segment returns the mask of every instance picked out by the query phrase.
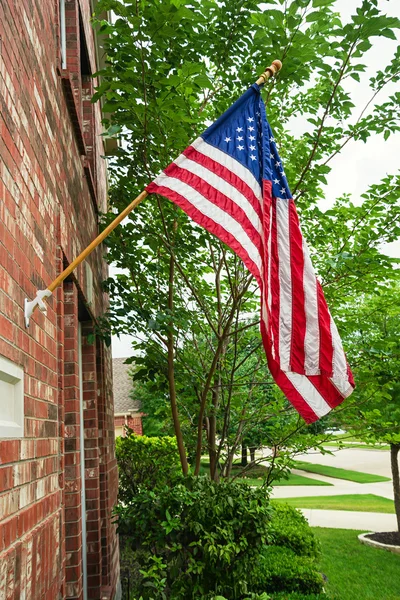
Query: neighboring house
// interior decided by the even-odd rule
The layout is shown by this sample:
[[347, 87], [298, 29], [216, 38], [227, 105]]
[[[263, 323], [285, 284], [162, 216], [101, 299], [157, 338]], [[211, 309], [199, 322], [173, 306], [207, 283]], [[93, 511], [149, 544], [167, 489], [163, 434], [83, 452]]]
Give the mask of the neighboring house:
[[104, 248], [98, 248], [49, 299], [47, 315], [36, 311], [27, 330], [24, 323], [24, 298], [34, 299], [37, 289], [44, 289], [99, 233], [99, 214], [106, 210], [106, 163], [99, 105], [89, 102], [97, 80], [90, 76], [99, 69], [97, 41], [90, 23], [94, 6], [91, 0], [0, 0], [0, 599], [15, 600], [111, 599], [120, 597], [118, 540], [112, 514], [118, 487], [114, 443], [111, 353], [100, 339], [93, 340], [97, 318], [105, 312], [108, 300], [100, 285], [108, 272], [103, 258]]
[[132, 398], [133, 385], [132, 376], [128, 375], [132, 365], [124, 364], [127, 358], [113, 358], [113, 384], [114, 406], [114, 415], [115, 435], [124, 437], [126, 433], [125, 426], [129, 427], [137, 434], [142, 435], [142, 418], [143, 414], [140, 411], [140, 402]]

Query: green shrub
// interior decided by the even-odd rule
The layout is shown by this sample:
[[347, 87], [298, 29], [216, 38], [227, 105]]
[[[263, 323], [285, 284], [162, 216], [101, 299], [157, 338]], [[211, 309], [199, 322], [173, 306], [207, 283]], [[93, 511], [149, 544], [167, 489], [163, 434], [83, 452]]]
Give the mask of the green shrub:
[[269, 503], [264, 491], [228, 482], [215, 483], [206, 477], [189, 477], [174, 486], [150, 490], [143, 489], [132, 498], [129, 506], [118, 506], [120, 534], [129, 536], [126, 546], [134, 560], [131, 568], [140, 577], [135, 577], [134, 597], [146, 599], [166, 598], [187, 600], [213, 594], [225, 596], [231, 600], [249, 597], [248, 578], [264, 544], [268, 542], [268, 526], [270, 515]]
[[298, 556], [289, 548], [274, 546], [265, 546], [259, 558], [259, 561], [254, 572], [254, 579], [251, 585], [251, 589], [256, 592], [277, 592], [284, 591], [293, 592], [297, 591], [306, 594], [318, 594], [322, 592], [323, 588], [323, 580], [321, 574], [317, 571], [315, 563], [313, 559], [305, 556]]
[[269, 537], [274, 545], [289, 548], [297, 555], [317, 558], [320, 552], [319, 543], [311, 529], [307, 521], [300, 511], [286, 504], [271, 503], [272, 513], [269, 529]]
[[139, 436], [129, 430], [127, 437], [116, 437], [116, 456], [118, 464], [119, 480], [119, 501], [128, 504], [141, 489], [152, 489], [157, 486], [172, 485], [180, 478], [180, 461], [175, 437], [155, 437]]

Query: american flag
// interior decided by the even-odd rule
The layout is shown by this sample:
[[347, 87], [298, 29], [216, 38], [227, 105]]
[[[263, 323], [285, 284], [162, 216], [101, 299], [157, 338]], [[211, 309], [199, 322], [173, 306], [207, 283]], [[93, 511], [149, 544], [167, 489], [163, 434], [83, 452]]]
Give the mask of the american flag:
[[321, 286], [315, 275], [307, 246], [300, 229], [297, 213], [272, 131], [266, 117], [265, 107], [260, 94], [260, 85], [254, 84], [213, 124], [198, 138], [146, 188], [148, 192], [163, 195], [178, 205], [196, 222], [215, 235], [238, 255], [257, 281], [261, 292], [261, 333], [270, 371], [275, 381], [295, 408], [308, 423], [314, 422], [339, 404], [353, 392], [354, 383], [337, 329], [328, 309]]

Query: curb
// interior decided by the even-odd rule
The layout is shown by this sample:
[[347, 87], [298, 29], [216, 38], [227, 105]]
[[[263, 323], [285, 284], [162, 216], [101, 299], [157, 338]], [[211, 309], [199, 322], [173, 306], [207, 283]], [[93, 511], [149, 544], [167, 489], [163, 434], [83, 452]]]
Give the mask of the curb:
[[400, 554], [400, 547], [392, 545], [386, 544], [381, 543], [366, 537], [368, 535], [375, 532], [369, 532], [367, 533], [358, 535], [358, 538], [360, 542], [366, 545], [391, 552], [396, 554]]

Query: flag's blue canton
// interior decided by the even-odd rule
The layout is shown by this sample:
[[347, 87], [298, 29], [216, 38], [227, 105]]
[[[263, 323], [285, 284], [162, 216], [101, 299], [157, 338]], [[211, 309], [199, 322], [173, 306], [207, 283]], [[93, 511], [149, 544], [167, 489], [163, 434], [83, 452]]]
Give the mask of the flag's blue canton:
[[290, 198], [291, 196], [283, 166], [277, 150], [275, 140], [271, 129], [266, 117], [265, 107], [260, 94], [260, 88], [257, 84], [253, 84], [226, 112], [205, 131], [201, 137], [210, 144], [221, 150], [234, 158], [249, 169], [262, 187], [262, 179], [272, 181], [272, 196], [283, 198]]

